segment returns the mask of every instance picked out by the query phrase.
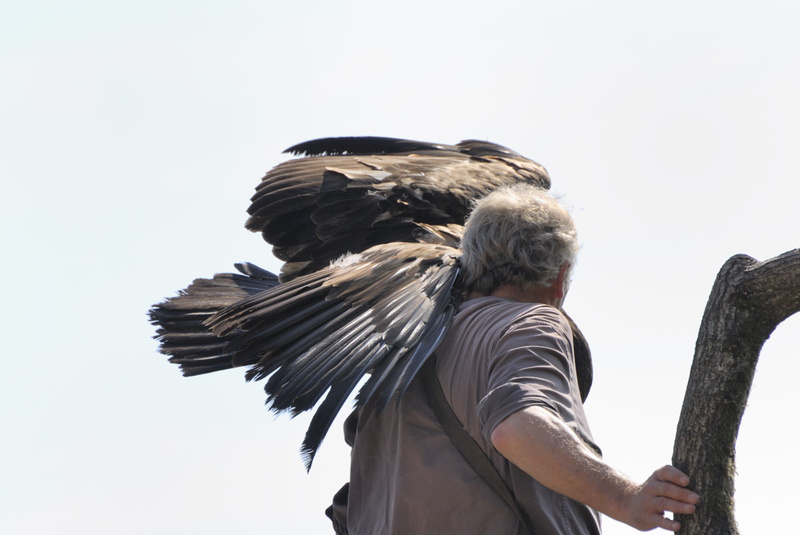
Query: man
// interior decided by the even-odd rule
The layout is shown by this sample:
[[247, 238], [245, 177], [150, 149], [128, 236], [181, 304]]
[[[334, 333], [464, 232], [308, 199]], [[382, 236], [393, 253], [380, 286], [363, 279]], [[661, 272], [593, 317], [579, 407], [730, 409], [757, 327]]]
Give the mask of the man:
[[[658, 469], [643, 485], [634, 482], [603, 462], [592, 439], [578, 389], [569, 323], [560, 312], [579, 245], [571, 216], [559, 203], [537, 188], [521, 186], [494, 192], [478, 203], [467, 223], [462, 241], [465, 300], [437, 351], [437, 375], [449, 405], [510, 488], [537, 535], [600, 534], [600, 512], [645, 531], [657, 527], [677, 531], [679, 524], [663, 516], [665, 511], [691, 515], [699, 498], [686, 488], [688, 478], [672, 466]], [[349, 534], [523, 534], [526, 530], [511, 507], [473, 470], [440, 426], [418, 377], [399, 401], [376, 415], [367, 406], [357, 424], [351, 418], [348, 441], [353, 445], [347, 524]]]

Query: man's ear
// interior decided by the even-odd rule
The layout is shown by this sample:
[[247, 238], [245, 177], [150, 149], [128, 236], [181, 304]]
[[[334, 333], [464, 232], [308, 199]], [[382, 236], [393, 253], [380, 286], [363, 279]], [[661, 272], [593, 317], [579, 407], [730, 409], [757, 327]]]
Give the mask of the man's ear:
[[563, 299], [565, 297], [567, 289], [567, 281], [566, 279], [568, 270], [570, 265], [569, 262], [565, 262], [561, 265], [559, 273], [554, 282], [553, 287], [555, 292], [555, 296], [559, 299]]

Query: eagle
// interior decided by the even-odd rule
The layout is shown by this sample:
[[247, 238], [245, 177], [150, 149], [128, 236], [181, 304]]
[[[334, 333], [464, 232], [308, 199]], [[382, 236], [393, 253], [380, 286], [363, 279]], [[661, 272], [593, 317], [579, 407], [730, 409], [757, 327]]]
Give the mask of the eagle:
[[[501, 187], [524, 182], [548, 190], [551, 180], [544, 167], [512, 150], [488, 141], [467, 140], [451, 145], [382, 137], [340, 137], [316, 139], [295, 145], [284, 151], [298, 157], [281, 163], [265, 174], [252, 197], [245, 228], [262, 234], [276, 258], [284, 262], [278, 275], [248, 263], [234, 264], [237, 271], [194, 280], [187, 288], [149, 309], [150, 320], [155, 326], [160, 351], [188, 377], [243, 366], [247, 380], [263, 380], [269, 409], [294, 415], [316, 408], [300, 450], [307, 470], [339, 410], [366, 376], [355, 398], [356, 409], [368, 403], [379, 411], [401, 396], [443, 337], [462, 300], [459, 240], [474, 201]], [[576, 361], [582, 398], [587, 396], [592, 380], [591, 356], [584, 337], [573, 322]]]

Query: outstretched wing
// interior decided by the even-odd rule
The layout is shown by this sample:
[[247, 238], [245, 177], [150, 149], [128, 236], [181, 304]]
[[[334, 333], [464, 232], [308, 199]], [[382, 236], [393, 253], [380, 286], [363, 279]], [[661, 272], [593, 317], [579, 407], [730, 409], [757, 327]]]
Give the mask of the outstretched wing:
[[454, 146], [380, 137], [322, 138], [294, 146], [285, 151], [308, 156], [280, 164], [266, 174], [253, 197], [246, 228], [261, 233], [266, 241], [273, 245], [273, 254], [285, 263], [281, 272], [281, 281], [317, 271], [342, 254], [360, 252], [378, 244], [401, 241], [412, 242], [419, 223], [435, 225], [463, 224], [473, 201], [504, 185], [522, 182], [532, 183], [546, 189], [550, 186], [549, 176], [543, 166], [495, 143], [467, 140]]
[[[250, 366], [247, 380], [267, 378], [265, 389], [271, 409], [295, 414], [311, 409], [322, 400], [311, 422], [302, 449], [309, 466], [317, 449], [342, 405], [364, 375], [371, 375], [359, 392], [358, 405], [375, 398], [379, 409], [404, 392], [413, 377], [441, 339], [458, 305], [459, 295], [453, 290], [458, 273], [458, 250], [443, 245], [400, 243], [376, 246], [317, 272], [299, 277], [231, 304], [206, 320], [203, 325], [226, 342], [224, 351], [218, 353], [229, 358], [231, 366]], [[181, 355], [183, 369], [197, 369]]]

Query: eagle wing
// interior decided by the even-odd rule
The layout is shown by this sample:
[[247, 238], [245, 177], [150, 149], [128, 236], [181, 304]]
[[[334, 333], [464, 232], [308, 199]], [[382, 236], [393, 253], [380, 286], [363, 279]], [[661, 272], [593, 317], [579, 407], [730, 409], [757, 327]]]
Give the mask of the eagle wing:
[[280, 164], [265, 175], [252, 198], [246, 228], [261, 234], [273, 247], [273, 254], [285, 263], [281, 271], [281, 281], [316, 271], [345, 253], [356, 253], [378, 244], [403, 241], [414, 242], [419, 224], [440, 225], [463, 225], [473, 201], [504, 185], [525, 182], [547, 189], [550, 185], [549, 175], [541, 165], [497, 144], [472, 140], [463, 141], [455, 146], [379, 137], [352, 138], [325, 138], [296, 145], [285, 151], [307, 156]]
[[266, 380], [265, 389], [270, 409], [297, 414], [318, 405], [301, 448], [308, 467], [340, 408], [365, 375], [370, 375], [356, 397], [359, 406], [374, 398], [379, 411], [402, 394], [444, 334], [461, 298], [457, 289], [459, 249], [433, 243], [397, 242], [375, 246], [313, 273], [277, 285], [274, 275], [249, 265], [244, 275], [223, 274], [195, 281], [187, 289], [151, 310], [151, 320], [160, 326], [161, 351], [170, 355], [170, 361], [179, 364], [187, 376], [247, 365], [247, 380]]

